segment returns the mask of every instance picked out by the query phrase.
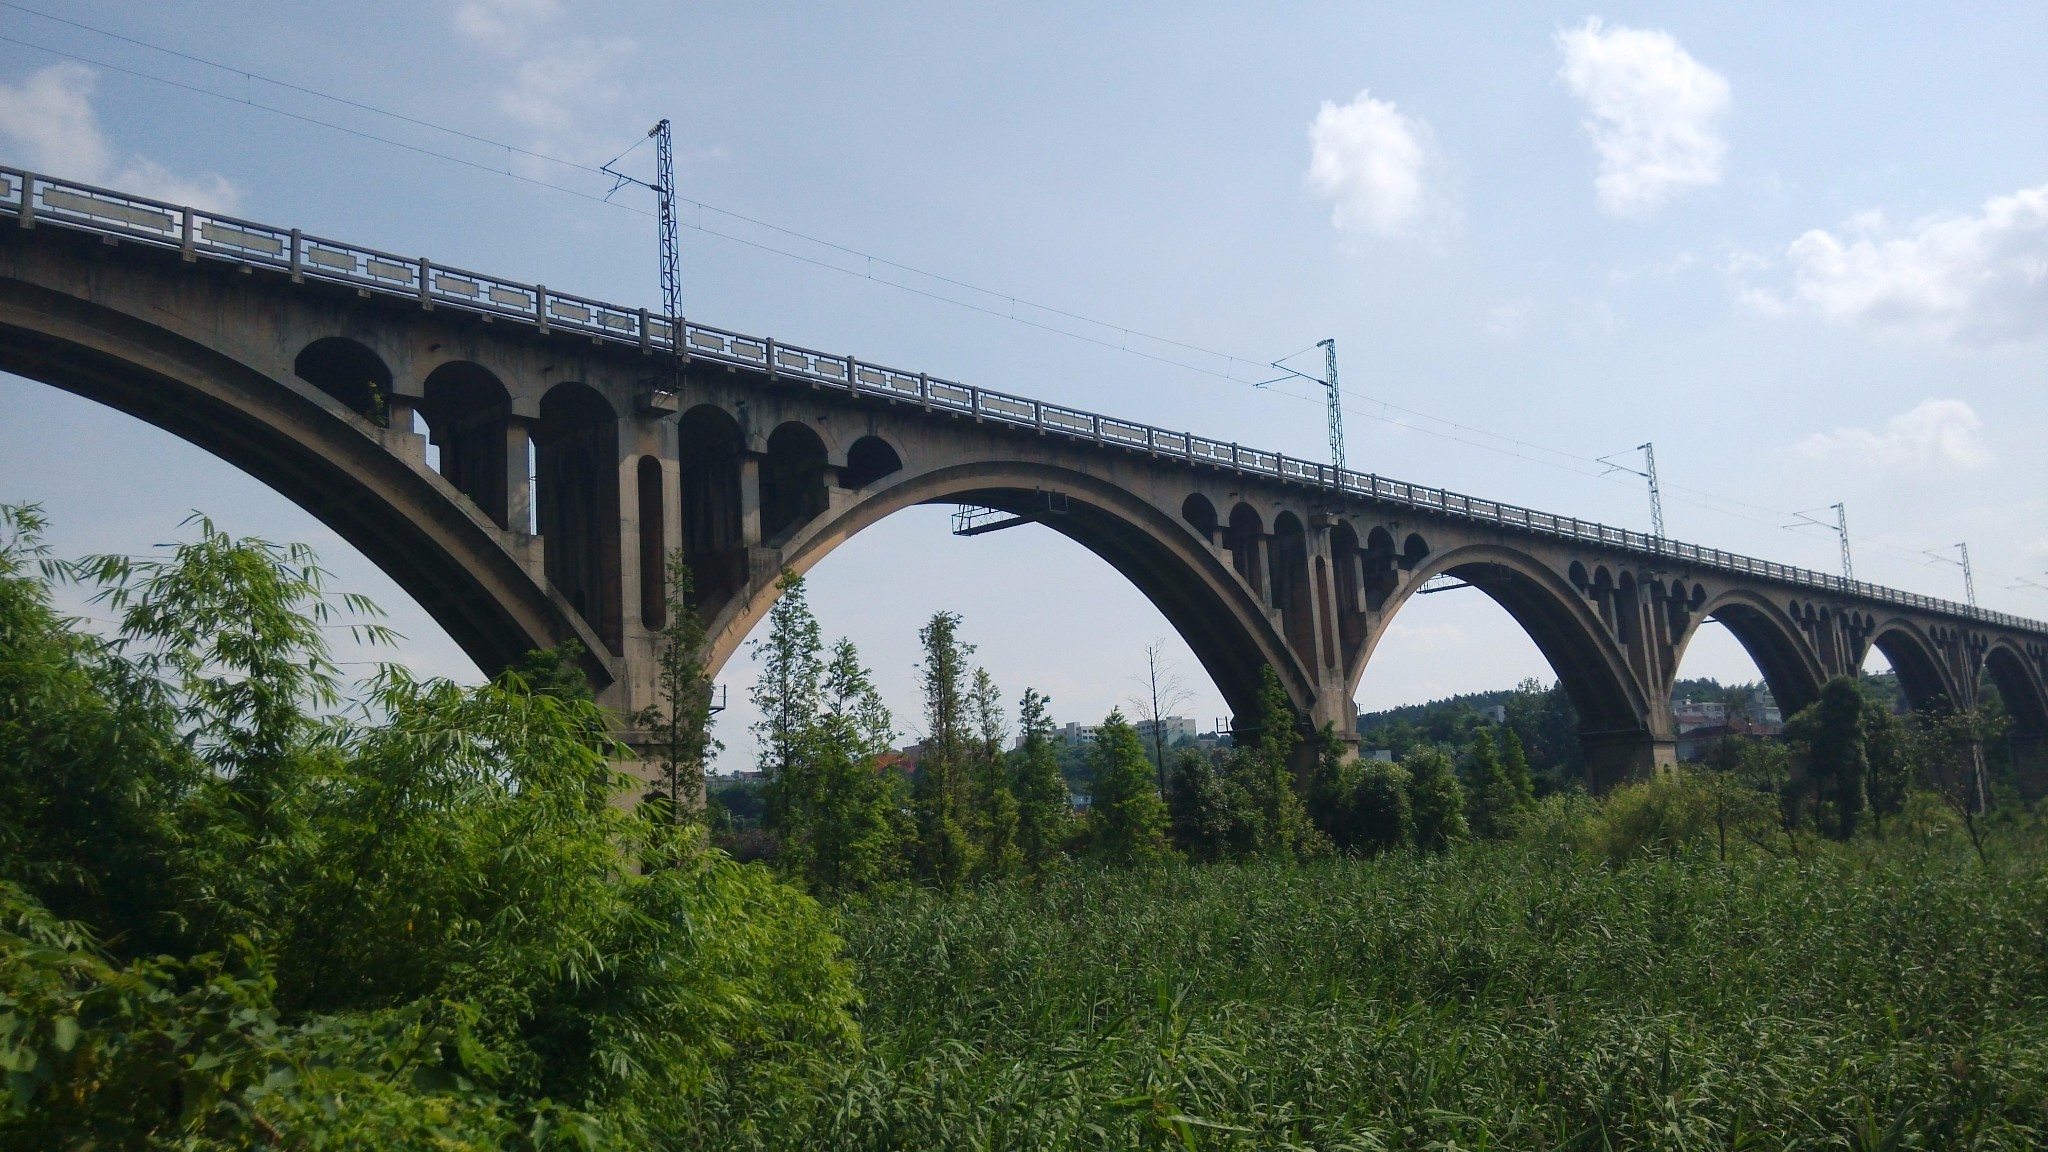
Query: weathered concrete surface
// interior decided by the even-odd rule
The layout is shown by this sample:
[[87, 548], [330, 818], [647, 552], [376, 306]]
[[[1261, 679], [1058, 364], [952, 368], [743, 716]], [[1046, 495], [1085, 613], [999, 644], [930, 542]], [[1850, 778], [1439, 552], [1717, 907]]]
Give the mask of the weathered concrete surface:
[[[390, 573], [488, 671], [532, 648], [578, 639], [603, 703], [625, 716], [651, 705], [660, 555], [680, 544], [700, 576], [715, 673], [771, 605], [781, 569], [806, 570], [859, 530], [910, 504], [968, 502], [1032, 517], [1099, 554], [1148, 596], [1187, 641], [1237, 715], [1251, 715], [1261, 667], [1276, 669], [1305, 723], [1352, 736], [1352, 693], [1389, 621], [1430, 577], [1446, 573], [1491, 595], [1530, 633], [1576, 702], [1596, 788], [1674, 763], [1670, 688], [1685, 647], [1704, 618], [1723, 620], [1748, 650], [1788, 713], [1813, 699], [1826, 676], [1858, 669], [1872, 644], [1885, 651], [1915, 705], [1973, 704], [1987, 675], [2006, 701], [2030, 766], [2048, 744], [2048, 635], [1812, 591], [1624, 549], [1608, 549], [1145, 453], [928, 411], [912, 403], [824, 390], [701, 361], [682, 365], [613, 345], [414, 305], [64, 232], [0, 229], [0, 368], [68, 389], [149, 421], [236, 464], [307, 508]], [[429, 424], [442, 467], [431, 469], [413, 412]], [[538, 483], [525, 465], [533, 443]]]

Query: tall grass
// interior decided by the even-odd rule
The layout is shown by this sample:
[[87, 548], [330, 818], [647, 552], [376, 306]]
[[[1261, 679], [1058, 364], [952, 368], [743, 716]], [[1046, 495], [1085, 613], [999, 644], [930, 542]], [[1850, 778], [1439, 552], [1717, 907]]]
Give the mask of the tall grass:
[[818, 1094], [764, 1099], [714, 1096], [702, 1117], [705, 1146], [849, 1148], [1126, 1148], [1140, 1145], [1349, 1148], [2041, 1147], [2048, 1142], [2048, 880], [2037, 854], [2012, 853], [1988, 870], [1962, 852], [1901, 844], [1855, 848], [1808, 861], [1668, 859], [1611, 868], [1551, 847], [1473, 844], [1448, 857], [1064, 873], [1033, 887], [995, 887], [952, 897], [905, 889], [845, 907], [841, 925], [863, 986], [865, 1053]]

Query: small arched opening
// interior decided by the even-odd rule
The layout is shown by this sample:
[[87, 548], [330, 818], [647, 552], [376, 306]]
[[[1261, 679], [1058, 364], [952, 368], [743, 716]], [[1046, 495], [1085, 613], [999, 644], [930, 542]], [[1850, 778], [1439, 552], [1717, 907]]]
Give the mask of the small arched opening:
[[1403, 544], [1400, 567], [1405, 570], [1412, 570], [1430, 555], [1430, 548], [1423, 536], [1417, 533], [1411, 533], [1406, 538]]
[[743, 439], [736, 420], [722, 408], [702, 404], [684, 413], [678, 421], [680, 480], [681, 545], [694, 577], [698, 605], [715, 605], [745, 585], [747, 568], [743, 530], [740, 474]]
[[763, 544], [774, 546], [826, 507], [826, 450], [819, 435], [807, 425], [791, 421], [778, 427], [769, 437], [761, 471], [761, 508]]
[[578, 382], [555, 385], [542, 399], [534, 438], [538, 461], [538, 509], [547, 577], [614, 653], [621, 649], [619, 495], [616, 416], [610, 404], [596, 391]]
[[877, 436], [859, 438], [848, 450], [846, 467], [842, 470], [840, 480], [841, 487], [856, 490], [867, 486], [884, 477], [901, 470], [903, 465], [898, 453], [888, 442]]
[[375, 426], [388, 426], [388, 398], [391, 392], [392, 374], [380, 356], [359, 342], [344, 337], [327, 337], [313, 342], [299, 353], [294, 364], [294, 374], [335, 399]]
[[473, 363], [457, 362], [442, 365], [427, 376], [417, 412], [427, 424], [429, 441], [438, 451], [438, 471], [449, 483], [473, 501], [499, 528], [509, 527], [507, 513], [509, 396], [496, 375]]
[[1215, 544], [1218, 525], [1218, 516], [1214, 506], [1207, 497], [1199, 493], [1193, 493], [1184, 500], [1181, 511], [1182, 518], [1206, 543]]
[[1232, 556], [1233, 567], [1246, 582], [1255, 597], [1264, 597], [1263, 522], [1256, 510], [1246, 503], [1239, 503], [1232, 509], [1225, 543]]
[[1369, 531], [1361, 558], [1361, 579], [1367, 611], [1379, 611], [1398, 585], [1398, 558], [1392, 534], [1384, 526], [1375, 526]]
[[666, 624], [666, 600], [665, 573], [666, 555], [663, 468], [657, 457], [642, 455], [635, 466], [639, 525], [638, 562], [640, 597], [640, 614], [643, 626], [650, 630], [658, 630]]

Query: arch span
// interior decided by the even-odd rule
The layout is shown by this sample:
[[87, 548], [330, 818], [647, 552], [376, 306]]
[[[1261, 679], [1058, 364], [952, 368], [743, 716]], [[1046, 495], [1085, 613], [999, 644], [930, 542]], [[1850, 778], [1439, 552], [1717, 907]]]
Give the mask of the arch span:
[[804, 573], [852, 536], [896, 512], [917, 504], [967, 503], [994, 508], [1044, 524], [1104, 559], [1151, 601], [1188, 644], [1232, 709], [1242, 716], [1255, 711], [1261, 666], [1273, 665], [1301, 714], [1311, 713], [1317, 678], [1297, 661], [1272, 618], [1231, 566], [1229, 554], [1205, 545], [1173, 515], [1113, 484], [1051, 464], [987, 461], [928, 470], [866, 493], [863, 497], [804, 522], [776, 551], [777, 564], [757, 578], [746, 594], [710, 606], [711, 671], [721, 668], [774, 602], [776, 572], [785, 568]]
[[1502, 607], [1530, 637], [1558, 677], [1580, 715], [1580, 741], [1586, 753], [1590, 786], [1597, 792], [1622, 779], [1644, 775], [1675, 757], [1666, 708], [1657, 708], [1631, 669], [1626, 653], [1604, 621], [1564, 577], [1525, 552], [1491, 543], [1456, 546], [1428, 556], [1407, 548], [1416, 566], [1397, 592], [1390, 596], [1346, 673], [1345, 690], [1352, 697], [1387, 624], [1432, 576], [1449, 575], [1478, 589]]
[[443, 477], [411, 463], [422, 450], [409, 428], [384, 429], [352, 404], [296, 374], [296, 351], [268, 361], [236, 357], [137, 316], [13, 278], [0, 278], [0, 369], [80, 395], [161, 428], [250, 474], [332, 528], [411, 595], [483, 671], [495, 673], [531, 649], [578, 638], [590, 654], [584, 668], [600, 687], [621, 678], [620, 664], [605, 657], [594, 633], [531, 575], [536, 541], [503, 531]]
[[1939, 652], [1929, 636], [1912, 621], [1894, 617], [1881, 620], [1875, 627], [1871, 642], [1892, 666], [1908, 704], [1916, 711], [1946, 711], [1954, 707], [1958, 697], [1943, 670]]
[[1704, 621], [1711, 618], [1727, 628], [1755, 664], [1783, 715], [1792, 715], [1817, 700], [1826, 672], [1798, 626], [1776, 602], [1758, 592], [1738, 588], [1710, 598], [1692, 597], [1701, 603], [1691, 611], [1691, 623], [1675, 648], [1672, 668], [1681, 667], [1685, 652]]

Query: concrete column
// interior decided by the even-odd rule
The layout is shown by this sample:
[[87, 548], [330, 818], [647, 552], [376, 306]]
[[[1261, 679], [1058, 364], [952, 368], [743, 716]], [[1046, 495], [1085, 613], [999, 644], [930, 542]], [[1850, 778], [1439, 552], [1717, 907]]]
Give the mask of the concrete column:
[[1311, 608], [1310, 625], [1315, 648], [1317, 680], [1322, 683], [1328, 680], [1330, 669], [1340, 662], [1334, 599], [1334, 579], [1328, 545], [1329, 534], [1326, 529], [1310, 530], [1306, 537], [1307, 581]]
[[1271, 534], [1261, 533], [1256, 539], [1256, 561], [1262, 606], [1271, 610], [1277, 602], [1273, 586], [1272, 574], [1270, 560]]
[[640, 551], [641, 547], [638, 455], [630, 450], [636, 438], [622, 420], [616, 469], [619, 498], [617, 504], [618, 575], [621, 634], [628, 650], [634, 650], [647, 633], [642, 618]]
[[386, 397], [387, 426], [378, 433], [378, 437], [388, 450], [420, 468], [426, 468], [426, 436], [414, 432], [415, 398], [391, 395]]
[[751, 452], [742, 454], [740, 462], [740, 517], [743, 546], [750, 549], [759, 547], [762, 542], [761, 491], [760, 480], [761, 456]]
[[530, 421], [525, 416], [508, 416], [505, 422], [505, 461], [506, 525], [508, 530], [516, 534], [532, 534], [534, 501], [530, 464]]
[[1586, 762], [1588, 790], [1595, 795], [1602, 795], [1623, 784], [1643, 781], [1675, 772], [1677, 763], [1675, 740], [1658, 738], [1648, 731], [1634, 732], [1580, 733], [1580, 739]]

